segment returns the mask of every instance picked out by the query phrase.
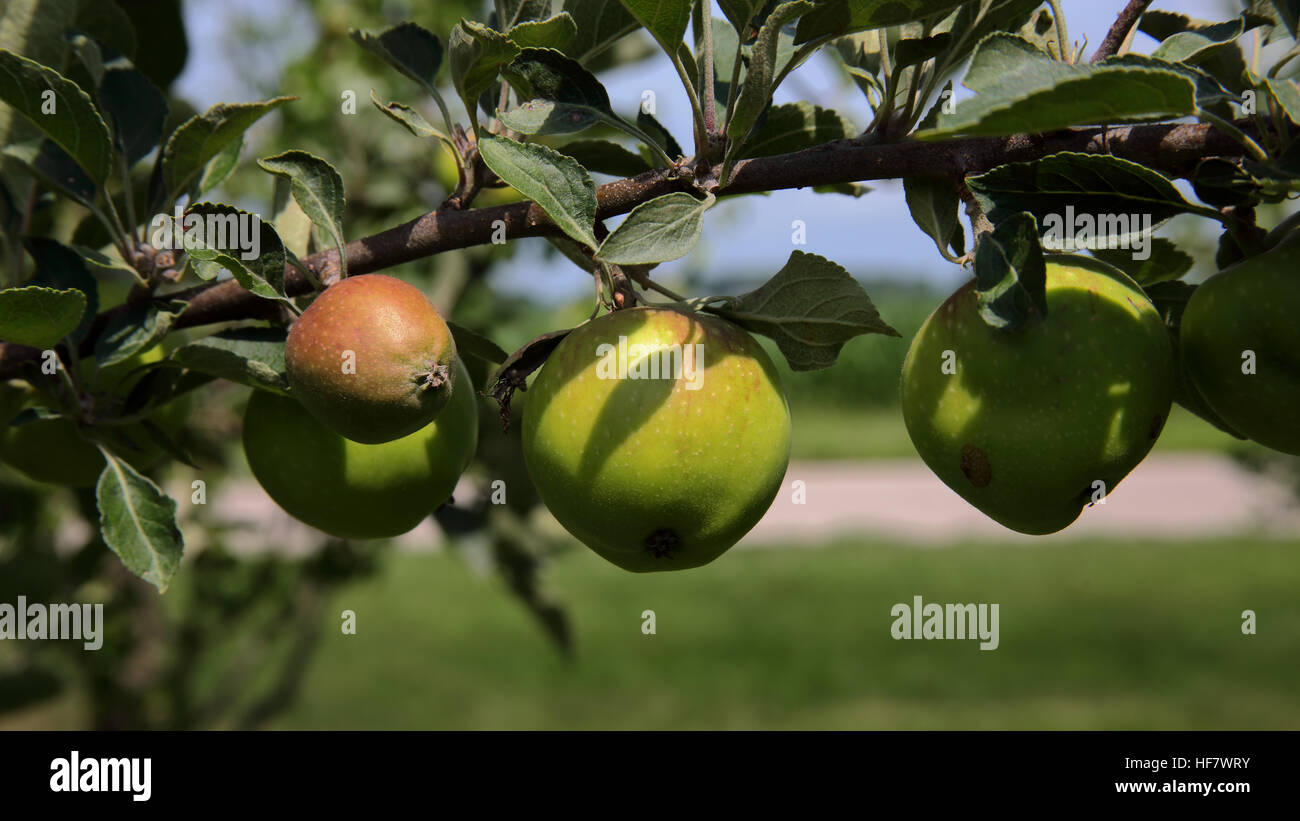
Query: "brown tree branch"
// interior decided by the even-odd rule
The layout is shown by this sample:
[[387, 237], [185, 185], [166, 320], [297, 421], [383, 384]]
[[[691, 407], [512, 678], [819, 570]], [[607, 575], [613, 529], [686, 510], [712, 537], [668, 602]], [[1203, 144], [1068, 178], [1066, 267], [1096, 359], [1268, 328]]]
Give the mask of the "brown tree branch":
[[1151, 4], [1152, 0], [1130, 0], [1119, 14], [1101, 43], [1090, 59], [1093, 64], [1108, 57], [1116, 55], [1132, 29], [1146, 9]]
[[[1240, 155], [1240, 144], [1208, 124], [1152, 124], [1110, 129], [1070, 129], [1042, 135], [958, 139], [932, 143], [910, 140], [874, 145], [855, 139], [837, 141], [792, 153], [744, 160], [736, 164], [729, 185], [716, 191], [719, 197], [795, 188], [914, 176], [959, 180], [1009, 162], [1030, 161], [1063, 151], [1116, 155], [1175, 176], [1186, 176], [1198, 160], [1209, 155]], [[350, 275], [369, 273], [449, 250], [488, 244], [501, 229], [509, 239], [557, 234], [558, 230], [537, 205], [526, 202], [464, 211], [438, 210], [374, 235], [350, 242], [346, 248]], [[189, 301], [176, 327], [190, 327], [238, 320], [272, 318], [278, 310], [275, 303], [252, 295], [232, 280], [167, 294], [168, 298]], [[599, 186], [597, 193], [597, 220], [626, 213], [642, 202], [670, 192], [692, 190], [693, 183], [665, 168]], [[0, 342], [0, 379], [17, 377], [21, 363], [38, 357], [39, 351]], [[330, 249], [306, 258], [303, 262], [322, 280], [338, 272], [338, 252]], [[82, 347], [88, 355], [105, 324], [121, 310], [120, 306], [101, 313]], [[298, 270], [286, 268], [286, 288], [291, 295], [306, 293], [312, 286]], [[1254, 124], [1241, 121], [1240, 126], [1250, 132]]]

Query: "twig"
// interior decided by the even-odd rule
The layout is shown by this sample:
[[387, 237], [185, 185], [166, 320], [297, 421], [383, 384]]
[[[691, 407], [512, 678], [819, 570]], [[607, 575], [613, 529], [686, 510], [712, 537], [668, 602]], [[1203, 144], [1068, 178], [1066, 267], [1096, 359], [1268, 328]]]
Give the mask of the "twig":
[[1091, 63], [1096, 63], [1108, 57], [1118, 54], [1121, 47], [1133, 28], [1152, 0], [1130, 0], [1119, 14], [1099, 46], [1090, 59]]
[[[1032, 161], [1062, 151], [1114, 155], [1175, 176], [1187, 176], [1205, 155], [1241, 156], [1242, 148], [1233, 138], [1207, 123], [1138, 125], [1110, 130], [1104, 145], [1101, 128], [1062, 130], [1051, 134], [959, 139], [930, 143], [910, 140], [872, 145], [856, 139], [840, 140], [792, 153], [742, 160], [736, 164], [727, 185], [715, 192], [719, 197], [842, 183], [913, 176], [958, 179], [1008, 163]], [[479, 209], [433, 211], [404, 224], [347, 244], [348, 273], [356, 275], [378, 271], [449, 250], [489, 244], [500, 221], [509, 239], [559, 234], [559, 230], [536, 204], [524, 202]], [[175, 325], [178, 329], [239, 320], [275, 318], [277, 303], [252, 295], [233, 280], [166, 294], [190, 303]], [[597, 219], [605, 219], [631, 211], [636, 205], [667, 193], [692, 190], [692, 182], [662, 168], [600, 186], [597, 192]], [[21, 363], [40, 357], [39, 350], [0, 342], [0, 380], [19, 376]], [[322, 280], [339, 271], [338, 251], [332, 248], [301, 260]], [[119, 306], [100, 313], [82, 345], [83, 356], [90, 353], [107, 323], [125, 309]], [[305, 275], [288, 266], [284, 279], [290, 297], [312, 290]], [[1234, 125], [1244, 132], [1256, 131], [1253, 122], [1241, 121]]]

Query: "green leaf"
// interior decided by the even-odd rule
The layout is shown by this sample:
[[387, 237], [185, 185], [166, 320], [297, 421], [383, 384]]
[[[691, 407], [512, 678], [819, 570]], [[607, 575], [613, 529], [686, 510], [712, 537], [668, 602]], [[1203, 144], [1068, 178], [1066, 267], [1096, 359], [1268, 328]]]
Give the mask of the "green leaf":
[[648, 113], [642, 108], [638, 108], [638, 112], [636, 124], [640, 130], [655, 140], [670, 158], [676, 158], [684, 156], [684, 152], [677, 140], [672, 135], [653, 115]]
[[748, 31], [752, 21], [763, 4], [764, 0], [719, 0], [719, 5], [724, 15], [739, 36], [743, 37]]
[[323, 159], [299, 150], [291, 150], [275, 156], [259, 159], [259, 166], [270, 173], [289, 179], [293, 198], [316, 226], [330, 235], [340, 255], [341, 277], [346, 277], [346, 244], [342, 231], [342, 219], [346, 201], [342, 178], [332, 165]]
[[941, 254], [949, 260], [964, 253], [964, 233], [959, 217], [960, 200], [951, 181], [917, 177], [906, 177], [903, 181], [906, 202], [914, 222], [933, 239]]
[[[204, 230], [194, 233], [186, 230], [187, 252], [196, 259], [217, 262], [229, 270], [242, 287], [257, 296], [269, 299], [286, 299], [284, 282], [286, 254], [283, 243], [271, 223], [253, 214], [226, 204], [202, 202], [191, 205], [185, 212], [186, 221], [192, 214], [203, 218]], [[251, 224], [258, 233], [257, 245], [254, 249], [244, 230]]]
[[181, 347], [173, 352], [171, 359], [182, 367], [218, 378], [281, 394], [289, 394], [284, 352], [286, 335], [284, 329], [255, 327], [230, 330], [204, 337]]
[[1010, 332], [1017, 332], [1048, 316], [1045, 292], [1046, 272], [1042, 249], [1038, 239], [1038, 228], [1032, 215], [1022, 211], [996, 224], [993, 232], [980, 236], [975, 255], [975, 290], [981, 318], [992, 327]]
[[100, 529], [104, 541], [130, 571], [164, 592], [179, 566], [184, 546], [184, 539], [176, 523], [177, 503], [128, 463], [101, 446], [106, 465], [98, 481], [96, 493], [100, 515]]
[[88, 263], [101, 269], [131, 276], [133, 273], [129, 266], [114, 251], [112, 256], [104, 253], [97, 249], [91, 248], [73, 243], [69, 247]]
[[130, 15], [115, 2], [98, 2], [94, 0], [78, 0], [73, 28], [88, 35], [96, 41], [134, 60], [137, 48], [135, 26]]
[[590, 107], [612, 116], [608, 94], [598, 79], [578, 62], [553, 49], [543, 48], [528, 48], [520, 51], [517, 57], [501, 69], [501, 74], [523, 99], [540, 98]]
[[[1235, 93], [1239, 93], [1247, 88], [1246, 76], [1248, 71], [1241, 49], [1235, 42], [1207, 50], [1189, 59], [1204, 69], [1226, 88]], [[1183, 32], [1202, 32], [1213, 29], [1220, 24], [1199, 20], [1194, 20], [1184, 15], [1160, 10], [1148, 10], [1139, 19], [1138, 30], [1162, 42]]]
[[820, 0], [816, 9], [801, 19], [796, 34], [795, 43], [799, 44], [816, 39], [913, 22], [945, 12], [962, 4], [962, 0]]
[[52, 141], [65, 151], [97, 186], [102, 186], [111, 168], [112, 144], [108, 127], [100, 116], [89, 96], [74, 83], [52, 69], [4, 49], [0, 49], [0, 98], [29, 120]]
[[201, 469], [200, 465], [189, 455], [187, 451], [176, 442], [172, 435], [151, 419], [146, 418], [140, 421], [140, 425], [147, 440], [157, 447], [171, 459], [195, 469]]
[[1223, 157], [1206, 157], [1197, 163], [1190, 177], [1193, 189], [1200, 200], [1216, 208], [1231, 206], [1254, 206], [1260, 202], [1261, 190], [1261, 181], [1244, 168], [1242, 160]]
[[[711, 21], [714, 74], [713, 83], [717, 106], [728, 106], [733, 96], [730, 80], [731, 68], [734, 64], [740, 45], [737, 33], [727, 21], [713, 16]], [[703, 44], [697, 40], [696, 64], [703, 74]], [[704, 76], [699, 76], [696, 82], [697, 87], [702, 87], [707, 80]], [[743, 60], [737, 80], [742, 80], [744, 76]]]
[[858, 133], [851, 123], [835, 111], [817, 106], [805, 101], [771, 107], [741, 149], [738, 156], [742, 158], [759, 157], [793, 152], [835, 140], [849, 138]]
[[213, 106], [201, 115], [196, 115], [177, 128], [167, 141], [162, 158], [162, 177], [167, 191], [174, 197], [185, 191], [191, 180], [202, 173], [209, 162], [260, 118], [283, 103], [297, 98], [286, 96], [253, 103], [221, 103]]
[[566, 134], [580, 131], [598, 122], [603, 122], [617, 128], [625, 127], [612, 110], [606, 90], [596, 77], [574, 60], [553, 49], [524, 49], [511, 63], [501, 69], [502, 75], [525, 102], [510, 111], [499, 112], [498, 116], [507, 127], [525, 134]]
[[1277, 17], [1293, 40], [1300, 39], [1300, 0], [1272, 0], [1272, 4], [1275, 8]]
[[669, 56], [675, 54], [685, 35], [691, 15], [691, 0], [621, 0], [622, 4], [641, 25], [645, 27]]
[[895, 46], [895, 71], [899, 68], [919, 64], [944, 53], [950, 46], [953, 38], [948, 32], [942, 32], [925, 38], [907, 39], [900, 39]]
[[639, 26], [635, 18], [617, 0], [565, 0], [563, 10], [569, 14], [577, 24], [577, 33], [566, 52], [584, 62], [602, 53], [616, 41], [636, 30]]
[[85, 88], [88, 93], [98, 88], [104, 72], [104, 62], [103, 55], [98, 43], [84, 34], [71, 34], [67, 37], [69, 45], [90, 77], [93, 85]]
[[207, 282], [215, 280], [225, 268], [220, 262], [213, 260], [205, 260], [186, 255], [186, 272], [192, 273], [201, 280]]
[[487, 166], [503, 180], [539, 206], [559, 228], [571, 237], [593, 248], [597, 247], [594, 231], [596, 200], [594, 184], [584, 168], [572, 159], [542, 145], [519, 143], [502, 137], [486, 135], [479, 142], [479, 152]]
[[[996, 224], [1021, 211], [1029, 211], [1045, 231], [1055, 222], [1074, 224], [1077, 215], [1094, 215], [1150, 218], [1150, 224], [1140, 224], [1145, 220], [1125, 219], [1128, 230], [1110, 236], [1135, 241], [1142, 229], [1156, 227], [1177, 214], [1188, 212], [1205, 214], [1206, 209], [1186, 201], [1169, 179], [1139, 164], [1109, 156], [1062, 152], [1033, 162], [1007, 164], [967, 179], [967, 184], [985, 213]], [[1119, 227], [1119, 220], [1111, 220], [1112, 227]]]
[[110, 126], [115, 143], [125, 158], [128, 168], [143, 158], [158, 145], [169, 109], [164, 95], [147, 77], [124, 60], [108, 63], [99, 84], [97, 96]]
[[1124, 66], [1171, 71], [1188, 77], [1195, 85], [1195, 98], [1198, 108], [1205, 109], [1229, 101], [1233, 97], [1221, 84], [1201, 68], [1184, 64], [1167, 62], [1154, 59], [1148, 55], [1130, 54], [1108, 57], [1096, 65], [1103, 67], [1116, 66]]
[[[1015, 32], [1020, 30], [1033, 19], [1036, 11], [1043, 5], [1041, 0], [981, 0], [963, 4], [958, 10], [949, 30], [957, 40], [941, 62], [954, 68], [962, 62], [986, 36], [996, 31]], [[1044, 14], [1050, 21], [1050, 14], [1047, 9], [1043, 9]]]
[[201, 175], [195, 179], [190, 198], [195, 199], [214, 188], [227, 178], [237, 166], [244, 142], [243, 135], [239, 135], [235, 140], [231, 142], [207, 163]]
[[996, 33], [985, 39], [975, 53], [964, 84], [979, 92], [972, 98], [960, 102], [953, 113], [940, 112], [936, 127], [916, 134], [919, 139], [941, 139], [957, 136], [995, 136], [1022, 133], [1041, 133], [1083, 124], [1128, 122], [1193, 115], [1196, 111], [1195, 86], [1187, 76], [1173, 71], [1117, 65], [1072, 65], [1052, 59], [1020, 37]]
[[510, 129], [529, 135], [562, 135], [580, 132], [605, 119], [596, 110], [580, 105], [564, 104], [542, 99], [535, 99], [523, 103], [509, 111], [499, 112], [499, 119]]
[[51, 348], [77, 329], [85, 312], [87, 300], [83, 292], [75, 289], [61, 290], [38, 286], [0, 290], [0, 340], [41, 349]]
[[738, 155], [751, 130], [770, 101], [773, 90], [773, 84], [778, 68], [776, 64], [778, 43], [781, 27], [813, 9], [813, 4], [807, 0], [792, 0], [776, 7], [764, 23], [753, 46], [747, 74], [737, 97], [735, 106], [729, 113], [727, 127], [731, 142], [728, 150], [727, 165]]
[[1292, 123], [1300, 125], [1300, 94], [1294, 81], [1283, 79], [1266, 78], [1264, 82], [1270, 96], [1275, 100], [1286, 116]]
[[467, 354], [480, 358], [491, 364], [499, 364], [505, 361], [508, 355], [502, 348], [486, 336], [454, 322], [446, 322], [452, 333], [458, 353], [462, 355]]
[[565, 11], [543, 20], [528, 21], [514, 25], [509, 30], [506, 36], [520, 48], [548, 48], [565, 51], [577, 35], [578, 28], [572, 16]]
[[[273, 186], [271, 203], [272, 223], [285, 246], [288, 266], [296, 267], [300, 257], [309, 255], [314, 249], [314, 238], [311, 219], [306, 215], [291, 194], [291, 186], [289, 180], [283, 177], [276, 177]], [[199, 275], [204, 276], [200, 270]]]
[[378, 57], [396, 70], [419, 84], [432, 94], [437, 95], [435, 78], [442, 62], [443, 48], [437, 36], [415, 23], [405, 22], [381, 31], [353, 30], [349, 32], [353, 41]]
[[622, 265], [658, 263], [676, 259], [688, 253], [701, 236], [703, 215], [717, 200], [711, 193], [701, 200], [685, 192], [674, 192], [650, 200], [636, 206], [622, 223], [604, 239], [596, 255], [597, 260]]
[[609, 140], [575, 140], [558, 147], [559, 152], [573, 158], [589, 171], [620, 177], [630, 177], [651, 170], [652, 166], [645, 159], [620, 145]]
[[31, 284], [60, 290], [75, 289], [85, 294], [85, 308], [80, 322], [71, 334], [72, 341], [79, 343], [84, 339], [94, 322], [99, 308], [98, 286], [95, 279], [86, 267], [86, 262], [75, 250], [49, 238], [33, 236], [23, 237], [23, 246], [34, 261], [36, 269]]
[[1157, 49], [1151, 53], [1151, 58], [1174, 63], [1192, 61], [1204, 57], [1207, 53], [1231, 43], [1243, 33], [1244, 24], [1242, 19], [1239, 18], [1196, 30], [1178, 32], [1165, 39]]
[[899, 333], [882, 320], [866, 291], [842, 266], [817, 255], [794, 250], [782, 270], [757, 290], [732, 299], [723, 307], [710, 309], [753, 332], [762, 334], [774, 340], [792, 368], [797, 371], [816, 370], [833, 365], [844, 343], [856, 336], [872, 333], [898, 337]]
[[[489, 20], [500, 30], [507, 31], [520, 24], [526, 22], [540, 20], [548, 16], [551, 10], [551, 0], [501, 0], [500, 4], [496, 6]], [[498, 19], [497, 10], [502, 11], [503, 17]]]
[[1133, 252], [1117, 249], [1094, 249], [1090, 252], [1097, 258], [1122, 270], [1142, 286], [1179, 279], [1192, 269], [1194, 262], [1192, 256], [1177, 248], [1170, 240], [1163, 238], [1152, 238], [1148, 257], [1143, 260], [1134, 259]]
[[97, 186], [72, 157], [54, 142], [48, 139], [38, 139], [6, 146], [1, 153], [21, 163], [33, 176], [52, 189], [61, 192], [75, 201], [89, 208], [95, 201]]
[[372, 89], [370, 96], [373, 105], [391, 119], [401, 125], [416, 137], [435, 137], [450, 143], [449, 137], [433, 126], [416, 110], [409, 106], [395, 101], [383, 104]]
[[139, 352], [149, 349], [165, 337], [188, 304], [174, 299], [165, 303], [155, 300], [151, 300], [141, 304], [132, 305], [109, 321], [94, 345], [94, 354], [99, 367], [104, 367], [124, 361]]
[[462, 19], [452, 30], [448, 40], [449, 57], [453, 82], [468, 112], [475, 112], [479, 96], [491, 87], [501, 67], [515, 58], [521, 50], [503, 34], [474, 21]]

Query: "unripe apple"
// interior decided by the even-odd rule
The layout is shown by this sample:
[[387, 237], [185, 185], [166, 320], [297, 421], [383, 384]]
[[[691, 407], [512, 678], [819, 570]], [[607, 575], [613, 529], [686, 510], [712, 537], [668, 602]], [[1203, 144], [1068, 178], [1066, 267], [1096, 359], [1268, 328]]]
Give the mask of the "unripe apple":
[[1213, 276], [1194, 291], [1181, 318], [1180, 345], [1184, 363], [1203, 399], [1225, 422], [1241, 434], [1275, 450], [1300, 456], [1300, 234], [1296, 234], [1268, 252], [1244, 260]]
[[619, 310], [578, 327], [557, 346], [528, 391], [521, 432], [526, 466], [544, 503], [567, 530], [601, 556], [627, 570], [646, 571], [682, 569], [707, 564], [741, 539], [768, 509], [783, 480], [790, 452], [791, 420], [778, 373], [763, 349], [743, 329], [714, 316], [653, 307]]
[[473, 458], [477, 434], [476, 394], [459, 358], [455, 363], [463, 388], [453, 393], [447, 407], [434, 422], [404, 437], [379, 444], [363, 444], [342, 437], [320, 422], [293, 398], [255, 390], [244, 416], [243, 445], [250, 469], [267, 494], [288, 513], [311, 526], [337, 537], [363, 539], [391, 537], [411, 530], [450, 497], [461, 474]]
[[350, 440], [373, 445], [398, 439], [423, 428], [443, 410], [455, 388], [455, 344], [449, 329], [432, 304], [418, 288], [391, 276], [372, 274], [347, 278], [326, 289], [303, 313], [289, 330], [285, 352], [287, 373], [293, 395], [322, 423]]
[[1046, 272], [1047, 317], [1016, 334], [989, 327], [980, 317], [973, 281], [961, 287], [928, 318], [913, 340], [902, 370], [902, 402], [905, 425], [920, 456], [941, 480], [977, 508], [1006, 527], [1028, 534], [1050, 534], [1071, 524], [1085, 505], [1101, 500], [1149, 453], [1169, 414], [1176, 376], [1172, 343], [1157, 311], [1137, 286], [1123, 274], [1099, 262], [1084, 257], [1049, 257]]

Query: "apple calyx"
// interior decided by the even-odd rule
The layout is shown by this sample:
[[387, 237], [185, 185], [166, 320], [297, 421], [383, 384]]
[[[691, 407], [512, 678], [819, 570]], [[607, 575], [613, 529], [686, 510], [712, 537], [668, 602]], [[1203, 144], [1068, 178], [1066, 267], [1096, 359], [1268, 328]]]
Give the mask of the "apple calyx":
[[415, 380], [418, 385], [421, 392], [440, 387], [448, 381], [449, 377], [449, 370], [447, 365], [435, 362], [429, 370], [415, 374]]
[[658, 528], [646, 537], [644, 541], [649, 552], [657, 559], [672, 559], [672, 551], [681, 545], [681, 540], [677, 533], [671, 528]]

